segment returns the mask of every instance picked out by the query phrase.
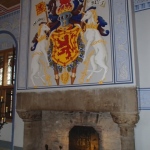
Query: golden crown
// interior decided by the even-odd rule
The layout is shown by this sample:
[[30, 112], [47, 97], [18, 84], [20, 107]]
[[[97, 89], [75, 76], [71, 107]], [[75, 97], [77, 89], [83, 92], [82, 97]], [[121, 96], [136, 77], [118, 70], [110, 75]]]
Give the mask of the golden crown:
[[57, 8], [56, 13], [59, 15], [65, 12], [71, 12], [73, 9], [73, 5], [71, 3], [68, 3], [64, 4]]

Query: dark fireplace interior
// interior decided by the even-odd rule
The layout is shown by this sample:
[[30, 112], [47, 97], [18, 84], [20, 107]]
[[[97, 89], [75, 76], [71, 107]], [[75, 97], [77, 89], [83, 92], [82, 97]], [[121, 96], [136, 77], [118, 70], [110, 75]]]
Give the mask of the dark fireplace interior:
[[100, 150], [99, 147], [99, 135], [93, 127], [81, 126], [75, 126], [70, 130], [69, 135], [69, 150]]

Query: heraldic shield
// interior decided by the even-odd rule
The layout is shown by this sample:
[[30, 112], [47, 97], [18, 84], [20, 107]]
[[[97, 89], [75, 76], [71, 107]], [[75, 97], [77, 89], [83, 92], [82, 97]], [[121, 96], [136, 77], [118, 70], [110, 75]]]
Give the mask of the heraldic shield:
[[73, 28], [72, 25], [68, 25], [68, 26], [64, 28], [65, 27], [60, 27], [51, 33], [50, 39], [52, 40], [53, 45], [52, 56], [52, 60], [56, 63], [63, 67], [65, 67], [75, 60], [77, 60], [76, 59], [80, 53], [79, 49], [78, 48], [77, 40], [80, 32], [81, 32], [81, 28], [80, 27], [76, 25]]

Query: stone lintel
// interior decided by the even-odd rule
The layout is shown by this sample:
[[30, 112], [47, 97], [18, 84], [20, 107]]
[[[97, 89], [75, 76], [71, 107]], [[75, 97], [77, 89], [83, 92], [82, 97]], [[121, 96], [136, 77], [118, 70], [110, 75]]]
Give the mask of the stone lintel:
[[124, 87], [116, 88], [112, 87], [114, 88], [100, 88], [84, 90], [83, 89], [55, 91], [39, 92], [27, 92], [17, 93], [17, 105], [16, 107], [18, 111], [21, 110], [40, 110], [61, 111], [74, 111], [95, 112], [137, 112], [138, 109], [137, 104], [137, 98], [136, 87]]

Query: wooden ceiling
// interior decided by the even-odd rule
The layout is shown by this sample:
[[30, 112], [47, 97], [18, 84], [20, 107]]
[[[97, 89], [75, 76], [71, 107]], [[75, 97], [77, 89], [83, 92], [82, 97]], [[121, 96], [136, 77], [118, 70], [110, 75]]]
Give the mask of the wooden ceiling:
[[20, 0], [0, 0], [0, 5], [4, 6], [5, 8], [9, 8], [16, 5], [20, 3]]
[[0, 0], [0, 16], [2, 16], [6, 14], [10, 13], [16, 10], [20, 9], [20, 0]]

